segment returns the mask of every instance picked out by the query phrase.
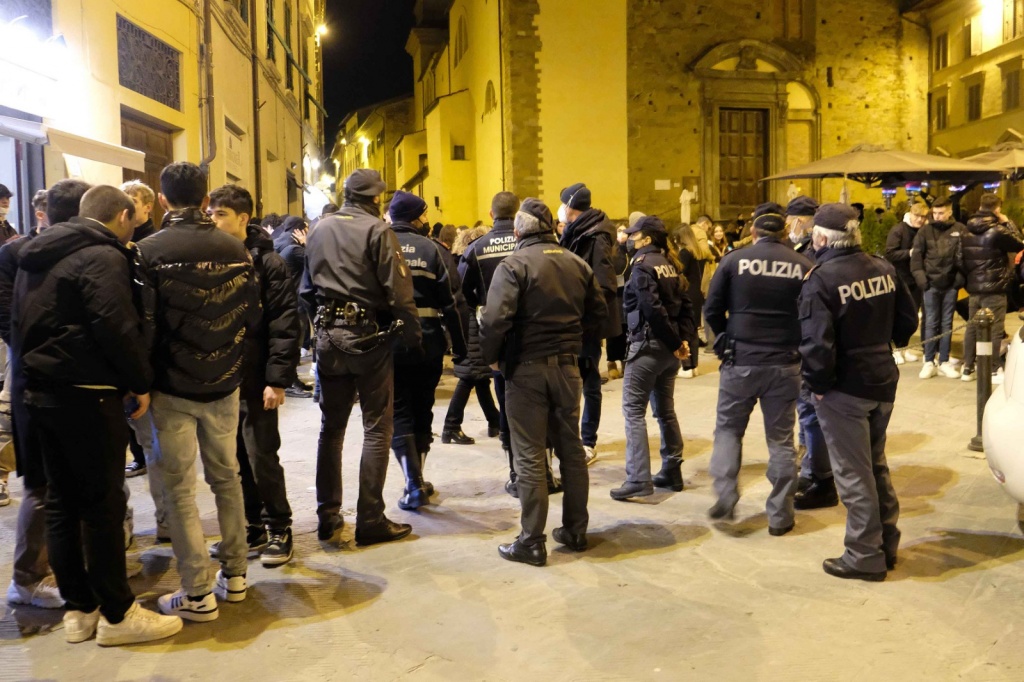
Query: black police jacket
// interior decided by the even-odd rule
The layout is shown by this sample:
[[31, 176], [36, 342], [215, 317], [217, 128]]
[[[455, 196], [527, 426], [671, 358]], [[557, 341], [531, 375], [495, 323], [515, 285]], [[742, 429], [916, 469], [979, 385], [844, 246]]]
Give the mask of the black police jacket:
[[403, 337], [406, 347], [415, 348], [421, 344], [422, 337], [419, 318], [413, 296], [412, 278], [401, 252], [397, 238], [391, 228], [373, 212], [377, 208], [348, 202], [337, 212], [321, 219], [306, 239], [306, 262], [300, 294], [311, 311], [326, 300], [342, 305], [351, 302], [375, 315], [381, 324], [388, 324], [395, 319], [403, 320]]
[[980, 211], [968, 221], [967, 228], [960, 240], [956, 255], [957, 268], [965, 277], [965, 287], [970, 295], [1003, 294], [1013, 279], [1013, 270], [1007, 255], [1017, 253], [1024, 249], [1024, 245], [1018, 237], [992, 213], [987, 211]]
[[957, 222], [942, 223], [932, 222], [919, 229], [913, 243], [913, 253], [911, 257], [911, 270], [918, 287], [923, 291], [933, 288], [942, 290], [962, 287], [962, 281], [957, 270], [955, 258], [959, 240], [965, 230], [964, 226]]
[[142, 394], [150, 390], [153, 380], [149, 359], [148, 333], [144, 327], [144, 312], [140, 310], [133, 294], [134, 280], [133, 253], [119, 242], [115, 235], [97, 221], [77, 217], [49, 228], [43, 234], [26, 242], [20, 253], [20, 268], [15, 280], [12, 313], [11, 348], [28, 389], [52, 390], [78, 386], [106, 386]]
[[911, 270], [911, 252], [918, 229], [914, 228], [905, 222], [901, 221], [892, 227], [887, 236], [885, 248], [885, 256], [888, 261], [893, 264], [901, 280], [907, 285], [908, 289], [917, 289], [918, 287]]
[[471, 243], [464, 252], [458, 268], [462, 281], [462, 291], [470, 310], [486, 304], [488, 290], [498, 265], [516, 249], [517, 241], [514, 232], [514, 221], [510, 219], [496, 219], [491, 231]]
[[200, 402], [210, 402], [228, 396], [240, 386], [243, 375], [243, 340], [248, 328], [258, 327], [261, 319], [259, 292], [251, 256], [240, 240], [217, 229], [211, 220], [198, 207], [170, 211], [164, 216], [162, 229], [137, 245], [147, 281], [155, 292], [154, 320], [156, 326], [152, 357], [155, 374], [154, 389], [171, 395]]
[[734, 363], [738, 365], [759, 365], [790, 364], [798, 361], [801, 332], [797, 304], [805, 275], [814, 266], [811, 261], [774, 237], [762, 237], [750, 246], [727, 254], [721, 261], [711, 281], [704, 310], [705, 320], [716, 336], [725, 335], [735, 343]]
[[450, 279], [444, 259], [437, 244], [408, 223], [397, 221], [391, 225], [412, 277], [414, 299], [422, 331], [422, 356], [418, 348], [410, 349], [399, 343], [395, 350], [395, 364], [413, 364], [420, 361], [423, 357], [436, 358], [444, 355], [448, 346], [444, 328], [451, 337], [453, 356], [460, 358], [466, 356], [466, 347], [461, 321], [456, 307]]
[[485, 362], [492, 364], [500, 360], [518, 362], [561, 354], [580, 355], [584, 333], [596, 333], [607, 318], [607, 302], [592, 270], [584, 261], [559, 245], [554, 235], [548, 233], [524, 237], [514, 253], [504, 259], [495, 272], [483, 310], [480, 328], [480, 343]]
[[245, 245], [252, 257], [259, 287], [262, 312], [260, 323], [246, 332], [245, 340], [244, 363], [242, 390], [249, 395], [261, 394], [265, 386], [288, 388], [294, 382], [300, 355], [299, 350], [302, 330], [293, 279], [284, 260], [274, 249], [274, 245], [262, 227], [254, 223], [247, 227]]
[[640, 342], [651, 336], [660, 341], [669, 351], [676, 351], [685, 340], [690, 344], [691, 352], [696, 352], [696, 329], [694, 310], [689, 296], [683, 290], [679, 273], [657, 246], [649, 245], [638, 250], [630, 264], [630, 274], [623, 291], [623, 308], [630, 342]]
[[799, 312], [802, 336], [800, 349], [803, 380], [813, 394], [821, 394], [835, 390], [863, 399], [885, 402], [894, 402], [899, 374], [892, 356], [890, 342], [899, 347], [905, 346], [918, 326], [916, 307], [910, 293], [898, 278], [892, 265], [882, 258], [866, 255], [859, 246], [840, 249], [824, 249], [818, 252], [816, 265], [805, 278], [799, 300]]

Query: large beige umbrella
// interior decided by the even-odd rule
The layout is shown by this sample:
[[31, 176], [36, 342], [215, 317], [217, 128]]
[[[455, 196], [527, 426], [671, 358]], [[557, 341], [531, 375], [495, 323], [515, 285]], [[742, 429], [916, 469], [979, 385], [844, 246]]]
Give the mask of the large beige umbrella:
[[1024, 180], [1024, 144], [1012, 142], [1007, 142], [992, 147], [991, 151], [968, 157], [964, 160], [1000, 168], [1009, 173], [1012, 180]]
[[879, 186], [893, 186], [911, 182], [944, 182], [956, 184], [999, 181], [1004, 172], [1000, 166], [942, 156], [886, 149], [880, 146], [857, 145], [845, 153], [823, 159], [768, 177], [764, 181], [804, 178], [848, 178], [872, 187]]

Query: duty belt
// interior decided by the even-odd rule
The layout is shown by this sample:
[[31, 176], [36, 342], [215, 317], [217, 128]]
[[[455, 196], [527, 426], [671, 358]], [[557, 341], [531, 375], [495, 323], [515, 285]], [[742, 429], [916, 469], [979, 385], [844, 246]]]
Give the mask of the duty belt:
[[376, 324], [372, 312], [353, 302], [326, 301], [316, 310], [315, 326], [319, 329], [327, 327], [340, 326], [352, 327]]
[[519, 365], [576, 365], [578, 361], [578, 356], [571, 354], [558, 354], [540, 358], [519, 361]]

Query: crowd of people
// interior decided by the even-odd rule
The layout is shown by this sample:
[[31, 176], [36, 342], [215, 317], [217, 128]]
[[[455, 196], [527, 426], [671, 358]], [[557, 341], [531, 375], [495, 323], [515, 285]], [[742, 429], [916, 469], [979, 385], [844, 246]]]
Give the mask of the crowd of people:
[[[118, 188], [64, 179], [35, 197], [36, 228], [0, 247], [0, 336], [8, 346], [0, 419], [23, 484], [9, 603], [64, 609], [67, 641], [118, 645], [169, 637], [186, 621], [216, 620], [221, 605], [246, 599], [248, 558], [276, 567], [293, 559], [292, 513], [279, 454], [278, 410], [287, 397], [315, 397], [322, 415], [316, 458], [317, 535], [325, 543], [337, 542], [342, 528], [342, 451], [353, 406], [359, 401], [362, 433], [354, 538], [361, 547], [405, 538], [412, 526], [388, 519], [383, 491], [391, 450], [406, 480], [397, 507], [410, 512], [429, 504], [436, 491], [424, 473], [433, 438], [433, 406], [446, 355], [451, 354], [457, 381], [441, 431], [442, 443], [473, 445], [462, 427], [468, 401], [475, 391], [492, 437], [498, 437], [510, 465], [505, 490], [520, 502], [522, 531], [498, 552], [506, 560], [544, 566], [549, 495], [563, 492], [562, 522], [552, 540], [580, 553], [588, 548], [589, 466], [598, 458], [603, 354], [608, 378], [621, 378], [626, 440], [625, 480], [609, 494], [620, 502], [683, 488], [683, 440], [674, 407], [675, 379], [695, 376], [702, 346], [722, 360], [711, 470], [716, 498], [708, 517], [730, 521], [740, 496], [738, 477], [749, 414], [760, 403], [769, 453], [767, 514], [772, 537], [791, 532], [796, 510], [847, 505], [846, 552], [822, 565], [831, 576], [881, 581], [897, 562], [899, 507], [885, 461], [885, 436], [899, 376], [923, 301], [925, 329], [948, 329], [959, 285], [966, 281], [970, 309], [1006, 310], [1005, 290], [1015, 278], [1011, 255], [1024, 246], [990, 194], [966, 227], [949, 222], [948, 202], [914, 206], [890, 235], [886, 260], [862, 252], [858, 210], [798, 196], [786, 206], [762, 204], [739, 235], [706, 217], [669, 229], [659, 217], [636, 212], [618, 227], [599, 207], [583, 182], [564, 188], [555, 214], [540, 200], [499, 191], [491, 201], [491, 228], [431, 224], [424, 199], [400, 190], [382, 205], [386, 185], [375, 171], [360, 168], [345, 179], [342, 207], [329, 205], [311, 226], [298, 216], [257, 216], [252, 195], [236, 184], [210, 189], [203, 169], [181, 161], [163, 169], [158, 193], [137, 180]], [[132, 540], [125, 476], [147, 474], [156, 510], [157, 542], [171, 542], [182, 587], [157, 599], [158, 614], [134, 602], [124, 553]], [[196, 458], [214, 495], [221, 540], [207, 546], [196, 505]], [[948, 376], [948, 336], [925, 344], [925, 367]], [[661, 469], [653, 473], [646, 421], [649, 406], [660, 428]], [[313, 355], [314, 387], [298, 379], [302, 354]], [[971, 377], [974, 355], [970, 338], [961, 377]], [[157, 202], [165, 211], [158, 229], [151, 217]]]

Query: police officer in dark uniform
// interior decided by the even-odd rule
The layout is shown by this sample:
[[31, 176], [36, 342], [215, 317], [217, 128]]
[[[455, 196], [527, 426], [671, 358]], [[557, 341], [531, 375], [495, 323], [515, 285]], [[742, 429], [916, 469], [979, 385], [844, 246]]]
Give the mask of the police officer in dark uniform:
[[758, 205], [753, 218], [753, 245], [725, 255], [712, 279], [705, 307], [705, 318], [715, 335], [715, 352], [722, 360], [713, 450], [709, 468], [718, 501], [708, 512], [711, 519], [732, 518], [739, 497], [738, 478], [742, 457], [742, 442], [754, 405], [760, 402], [770, 460], [766, 474], [773, 487], [766, 504], [770, 535], [783, 536], [794, 527], [793, 499], [797, 474], [793, 437], [796, 404], [800, 390], [800, 328], [797, 305], [803, 279], [813, 263], [781, 241], [786, 222], [783, 208], [774, 202]]
[[[674, 387], [680, 361], [689, 358], [691, 342], [696, 347], [695, 314], [676, 263], [670, 259], [668, 235], [663, 222], [655, 216], [645, 216], [626, 229], [628, 251], [632, 257], [623, 294], [623, 311], [626, 317], [628, 333], [622, 404], [626, 436], [626, 480], [620, 487], [610, 491], [611, 498], [619, 500], [651, 495], [655, 485], [680, 491], [684, 488], [681, 470], [683, 441], [674, 406]], [[660, 426], [662, 469], [652, 480], [646, 417], [648, 401]]]
[[805, 280], [800, 297], [802, 375], [811, 392], [828, 447], [839, 496], [848, 511], [844, 555], [823, 561], [824, 572], [837, 577], [881, 582], [895, 565], [900, 535], [897, 525], [899, 507], [885, 457], [886, 431], [893, 408], [899, 375], [890, 346], [904, 347], [919, 324], [913, 299], [887, 260], [865, 254], [860, 247], [860, 233], [856, 210], [843, 204], [825, 204], [815, 213], [814, 244], [817, 253], [816, 266]]
[[480, 342], [485, 362], [500, 363], [506, 379], [506, 400], [522, 513], [522, 532], [514, 542], [498, 547], [502, 558], [542, 567], [546, 562], [545, 529], [549, 499], [545, 479], [546, 446], [549, 440], [558, 453], [564, 489], [563, 524], [552, 532], [555, 540], [575, 551], [585, 551], [587, 543], [589, 477], [578, 426], [582, 385], [577, 359], [582, 347], [583, 334], [597, 331], [607, 318], [607, 305], [591, 267], [556, 242], [550, 210], [538, 199], [526, 198], [515, 218], [515, 233], [520, 245], [498, 266], [493, 278], [481, 319]]
[[454, 359], [466, 356], [466, 346], [450, 280], [444, 259], [437, 244], [427, 236], [430, 226], [426, 216], [427, 205], [419, 196], [398, 190], [390, 202], [389, 211], [392, 227], [412, 276], [415, 302], [422, 330], [422, 347], [408, 348], [399, 341], [396, 346], [394, 358], [394, 431], [392, 447], [405, 475], [406, 487], [398, 506], [405, 510], [414, 510], [428, 503], [434, 487], [423, 480], [423, 466], [432, 441], [433, 407], [436, 389], [442, 373], [443, 358], [448, 346], [445, 330], [450, 334]]
[[420, 322], [413, 296], [412, 279], [394, 233], [380, 217], [380, 196], [386, 186], [376, 171], [358, 168], [345, 180], [343, 208], [322, 220], [308, 238], [302, 296], [316, 313], [316, 340], [322, 421], [317, 457], [318, 538], [329, 541], [344, 526], [340, 512], [342, 499], [341, 458], [346, 426], [358, 391], [364, 429], [357, 508], [355, 539], [363, 545], [399, 539], [411, 533], [411, 525], [391, 523], [384, 515], [383, 491], [393, 428], [393, 362], [389, 333], [379, 330], [400, 328], [406, 348], [417, 349], [421, 344]]
[[[502, 261], [515, 250], [517, 242], [514, 232], [514, 219], [520, 203], [515, 194], [503, 191], [496, 194], [492, 199], [490, 215], [493, 221], [492, 230], [469, 245], [463, 255], [459, 265], [459, 273], [462, 279], [464, 295], [471, 313], [475, 314], [476, 309], [486, 304], [488, 292], [494, 273]], [[509, 461], [510, 480], [506, 483], [506, 491], [514, 495], [516, 482], [505, 400], [505, 380], [500, 371], [493, 371], [495, 391], [499, 406], [499, 439]]]

